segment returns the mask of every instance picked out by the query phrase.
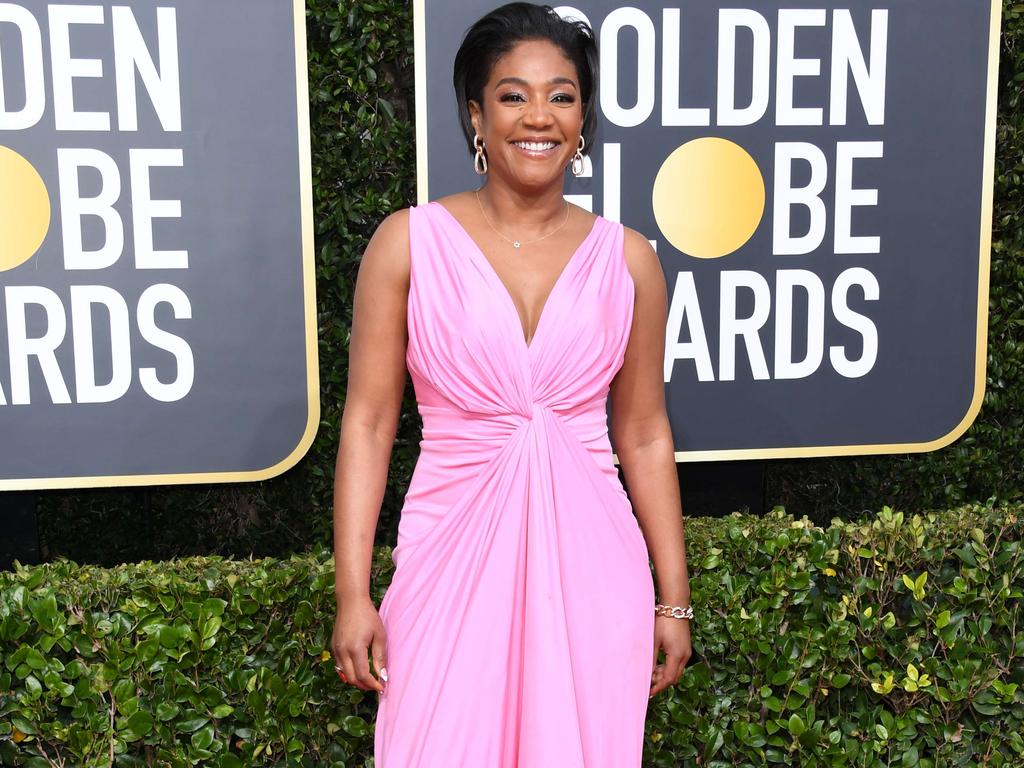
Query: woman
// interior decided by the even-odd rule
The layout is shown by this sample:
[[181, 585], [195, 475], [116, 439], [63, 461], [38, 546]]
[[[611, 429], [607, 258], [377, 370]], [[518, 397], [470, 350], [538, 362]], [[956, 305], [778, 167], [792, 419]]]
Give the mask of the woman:
[[[514, 2], [490, 13], [470, 28], [455, 59], [454, 80], [462, 123], [482, 187], [398, 212], [384, 220], [366, 248], [357, 279], [348, 389], [336, 470], [335, 519], [337, 615], [332, 646], [340, 676], [363, 690], [379, 691], [374, 753], [378, 768], [639, 767], [648, 699], [677, 681], [691, 653], [689, 621], [656, 608], [649, 556], [653, 556], [661, 601], [689, 614], [689, 587], [673, 443], [664, 406], [662, 368], [667, 297], [661, 264], [644, 236], [564, 201], [565, 169], [580, 173], [594, 135], [597, 53], [589, 26], [563, 21], [549, 7]], [[424, 425], [420, 456], [402, 509], [393, 579], [377, 612], [369, 595], [371, 550], [408, 368]], [[612, 436], [639, 518], [638, 525], [612, 459], [606, 415], [609, 394], [613, 407]]]

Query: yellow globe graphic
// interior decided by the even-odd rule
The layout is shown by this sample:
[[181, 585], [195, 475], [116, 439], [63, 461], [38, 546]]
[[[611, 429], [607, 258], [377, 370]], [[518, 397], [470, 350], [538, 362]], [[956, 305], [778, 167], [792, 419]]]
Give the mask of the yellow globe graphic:
[[737, 250], [753, 235], [763, 215], [765, 204], [765, 183], [757, 164], [747, 151], [735, 143], [718, 137], [705, 137], [686, 142], [673, 151], [662, 164], [655, 181], [653, 191], [653, 210], [657, 224], [665, 238], [680, 252], [699, 258], [718, 258]]
[[42, 178], [36, 170], [22, 155], [4, 146], [0, 146], [0, 272], [13, 269], [31, 258], [42, 244], [49, 227], [51, 211], [48, 193]]

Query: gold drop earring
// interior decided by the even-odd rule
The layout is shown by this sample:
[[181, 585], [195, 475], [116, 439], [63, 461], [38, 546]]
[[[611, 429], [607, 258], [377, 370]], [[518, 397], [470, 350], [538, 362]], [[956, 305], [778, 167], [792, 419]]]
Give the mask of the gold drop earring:
[[475, 134], [473, 143], [476, 150], [476, 154], [474, 160], [474, 170], [479, 175], [485, 175], [488, 169], [486, 157], [484, 153], [484, 143], [479, 134]]
[[582, 152], [585, 146], [585, 139], [581, 134], [579, 147], [572, 159], [571, 170], [574, 176], [578, 177], [582, 175], [584, 171], [584, 158]]

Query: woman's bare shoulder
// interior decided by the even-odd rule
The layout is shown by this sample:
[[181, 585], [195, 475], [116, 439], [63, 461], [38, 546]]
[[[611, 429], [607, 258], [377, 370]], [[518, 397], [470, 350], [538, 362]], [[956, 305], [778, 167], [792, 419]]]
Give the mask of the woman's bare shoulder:
[[403, 208], [387, 215], [378, 225], [367, 247], [368, 252], [378, 246], [384, 246], [387, 251], [393, 252], [396, 250], [409, 251], [409, 221], [410, 217], [409, 208]]
[[410, 208], [403, 208], [388, 215], [380, 223], [372, 235], [361, 259], [360, 271], [367, 269], [379, 277], [404, 284], [408, 282], [410, 269], [409, 236]]
[[408, 243], [408, 236], [410, 211], [408, 207], [393, 212], [384, 218], [378, 226], [371, 239], [371, 244], [374, 240], [383, 239], [389, 244], [398, 244], [403, 240]]
[[636, 230], [629, 227], [623, 226], [624, 232], [624, 248], [627, 267], [635, 283], [639, 286], [652, 283], [664, 285], [664, 273], [658, 256], [647, 237]]

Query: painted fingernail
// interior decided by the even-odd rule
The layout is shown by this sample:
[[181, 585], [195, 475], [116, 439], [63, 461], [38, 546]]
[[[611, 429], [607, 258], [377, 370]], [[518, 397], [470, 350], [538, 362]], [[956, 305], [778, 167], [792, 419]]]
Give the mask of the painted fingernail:
[[386, 668], [382, 667], [380, 671], [380, 675], [382, 679], [386, 682], [387, 682], [388, 678], [388, 674]]

